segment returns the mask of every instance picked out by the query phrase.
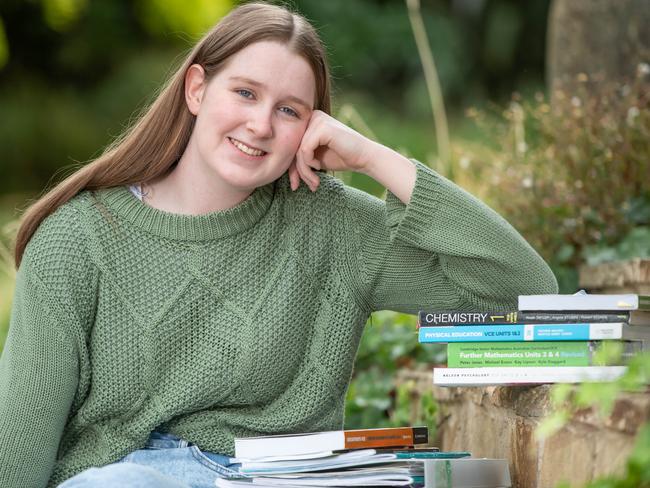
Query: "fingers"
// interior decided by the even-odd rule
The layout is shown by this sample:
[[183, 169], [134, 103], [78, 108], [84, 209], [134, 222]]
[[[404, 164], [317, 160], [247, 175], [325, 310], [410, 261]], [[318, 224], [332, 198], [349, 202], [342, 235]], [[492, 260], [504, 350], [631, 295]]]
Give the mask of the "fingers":
[[290, 182], [290, 186], [292, 191], [296, 191], [298, 189], [300, 182], [300, 176], [298, 170], [296, 166], [296, 160], [294, 157], [294, 161], [289, 165], [288, 172]]
[[319, 117], [317, 111], [315, 111], [304, 134], [299, 148], [296, 154], [296, 162], [295, 166], [300, 179], [302, 179], [312, 192], [316, 191], [320, 183], [320, 178], [315, 170], [321, 170], [321, 162], [314, 157], [315, 150], [322, 144], [321, 117]]
[[[312, 168], [315, 167], [307, 164], [302, 148], [297, 151], [296, 157], [296, 168], [299, 175], [312, 192], [316, 191], [320, 183], [320, 179], [319, 177]], [[317, 170], [320, 166], [319, 164]]]

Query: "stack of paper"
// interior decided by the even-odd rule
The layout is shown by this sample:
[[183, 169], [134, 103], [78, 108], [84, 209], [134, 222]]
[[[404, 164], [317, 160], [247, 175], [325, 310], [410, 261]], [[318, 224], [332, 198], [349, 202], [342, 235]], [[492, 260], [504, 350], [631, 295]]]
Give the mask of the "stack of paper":
[[[424, 478], [423, 464], [410, 457], [408, 451], [392, 451], [377, 449], [363, 449], [337, 453], [314, 453], [312, 457], [308, 455], [266, 458], [249, 460], [240, 459], [242, 480], [219, 480], [216, 485], [225, 488], [253, 483], [257, 485], [274, 486], [400, 486], [418, 485], [422, 487]], [[412, 450], [412, 456], [441, 455], [434, 450]], [[469, 455], [469, 453], [460, 453], [457, 455]]]
[[507, 461], [500, 459], [483, 459], [471, 458], [468, 452], [429, 452], [415, 451], [410, 454], [406, 451], [392, 452], [369, 449], [324, 456], [318, 456], [313, 459], [277, 459], [273, 461], [243, 461], [240, 471], [241, 479], [217, 479], [216, 486], [220, 488], [270, 488], [289, 487], [294, 488], [335, 487], [402, 486], [432, 488], [498, 488], [511, 486]]
[[400, 486], [418, 488], [498, 488], [510, 486], [508, 466], [506, 460], [480, 459], [471, 458], [469, 452], [440, 452], [436, 447], [416, 447], [427, 442], [428, 434], [426, 427], [406, 427], [402, 428], [368, 429], [254, 437], [235, 439], [235, 453], [239, 468], [240, 477], [216, 480], [217, 488], [288, 488]]

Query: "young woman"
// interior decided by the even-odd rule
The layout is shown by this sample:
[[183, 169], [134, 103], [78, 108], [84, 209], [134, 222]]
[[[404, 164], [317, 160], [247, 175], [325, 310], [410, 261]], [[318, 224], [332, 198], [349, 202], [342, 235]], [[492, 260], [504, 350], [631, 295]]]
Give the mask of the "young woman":
[[[414, 313], [419, 309], [498, 310], [514, 308], [518, 294], [557, 292], [555, 279], [544, 262], [512, 227], [482, 203], [426, 167], [364, 137], [330, 117], [329, 75], [323, 48], [313, 28], [302, 17], [276, 5], [250, 4], [236, 8], [202, 39], [140, 121], [100, 157], [52, 190], [26, 213], [16, 244], [18, 274], [10, 331], [0, 365], [0, 486], [85, 486], [212, 486], [216, 477], [232, 474], [233, 437], [341, 429], [344, 399], [361, 333], [371, 311], [388, 309]], [[385, 202], [349, 187], [319, 170], [352, 170], [370, 175], [389, 190]]]

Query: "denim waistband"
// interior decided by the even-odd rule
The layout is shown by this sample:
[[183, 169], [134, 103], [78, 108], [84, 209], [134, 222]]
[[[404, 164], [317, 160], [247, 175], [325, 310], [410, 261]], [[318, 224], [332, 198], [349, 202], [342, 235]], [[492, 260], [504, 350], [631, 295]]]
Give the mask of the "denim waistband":
[[183, 448], [192, 444], [189, 442], [173, 434], [163, 432], [155, 431], [150, 434], [145, 447], [152, 448], [162, 449], [169, 448]]

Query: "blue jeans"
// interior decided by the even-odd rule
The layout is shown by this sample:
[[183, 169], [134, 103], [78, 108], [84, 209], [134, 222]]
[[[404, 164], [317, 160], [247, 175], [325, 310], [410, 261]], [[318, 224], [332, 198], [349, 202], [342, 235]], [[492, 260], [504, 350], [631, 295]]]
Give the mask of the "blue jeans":
[[91, 468], [84, 471], [60, 484], [58, 488], [87, 488], [91, 487], [116, 488], [213, 488], [217, 477], [237, 477], [240, 464], [234, 464], [233, 459], [227, 456], [202, 451], [195, 445], [168, 433], [153, 432], [144, 448], [133, 452], [116, 462], [100, 468]]

